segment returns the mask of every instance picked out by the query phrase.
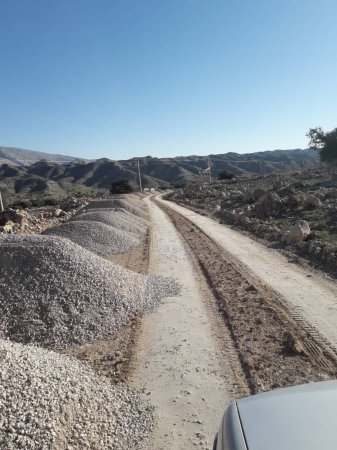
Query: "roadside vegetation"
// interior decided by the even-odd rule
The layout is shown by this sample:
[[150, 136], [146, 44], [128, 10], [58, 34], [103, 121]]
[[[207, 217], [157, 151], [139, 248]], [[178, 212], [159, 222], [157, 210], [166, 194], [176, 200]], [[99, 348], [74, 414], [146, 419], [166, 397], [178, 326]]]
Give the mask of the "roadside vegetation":
[[310, 140], [310, 146], [318, 150], [320, 157], [321, 161], [329, 164], [336, 165], [337, 161], [337, 128], [329, 132], [324, 132], [321, 127], [317, 127], [309, 130], [307, 136]]
[[50, 193], [50, 192], [39, 194], [30, 193], [14, 194], [6, 190], [2, 191], [4, 206], [6, 208], [20, 209], [41, 207], [46, 206], [56, 206], [70, 198], [88, 198], [86, 199], [105, 198], [108, 194], [108, 190], [102, 189], [89, 188], [85, 186], [75, 186], [68, 189], [61, 193]]

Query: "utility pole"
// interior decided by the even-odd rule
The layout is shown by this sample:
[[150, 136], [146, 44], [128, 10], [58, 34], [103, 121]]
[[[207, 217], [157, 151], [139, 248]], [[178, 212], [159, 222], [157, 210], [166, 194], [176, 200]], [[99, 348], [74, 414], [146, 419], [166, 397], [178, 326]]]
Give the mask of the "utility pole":
[[4, 209], [2, 197], [1, 190], [0, 193], [0, 210], [1, 212], [5, 210]]
[[140, 164], [138, 159], [138, 168], [139, 182], [140, 190], [142, 193], [142, 184], [141, 179]]
[[211, 163], [210, 158], [208, 158], [208, 162], [209, 176], [209, 182], [212, 182], [211, 167]]

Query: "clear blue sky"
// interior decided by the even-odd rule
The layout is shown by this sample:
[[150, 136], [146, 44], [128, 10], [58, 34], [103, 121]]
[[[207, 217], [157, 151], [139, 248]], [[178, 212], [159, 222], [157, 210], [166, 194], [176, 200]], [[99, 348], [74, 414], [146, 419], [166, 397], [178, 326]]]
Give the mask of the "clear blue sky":
[[327, 130], [337, 127], [337, 0], [0, 0], [0, 146], [13, 146], [90, 158], [105, 156], [115, 159], [149, 155], [156, 156], [221, 153], [234, 151], [242, 153], [268, 149], [305, 147], [308, 143], [305, 134], [309, 128], [320, 125]]

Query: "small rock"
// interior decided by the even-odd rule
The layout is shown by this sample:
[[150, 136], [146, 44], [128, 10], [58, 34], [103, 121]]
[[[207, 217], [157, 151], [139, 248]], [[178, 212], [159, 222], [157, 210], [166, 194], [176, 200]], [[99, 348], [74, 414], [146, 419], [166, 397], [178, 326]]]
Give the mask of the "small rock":
[[59, 208], [55, 208], [52, 212], [52, 216], [57, 218], [58, 216], [59, 218], [62, 213], [63, 212], [62, 209]]
[[321, 203], [320, 199], [312, 195], [307, 196], [304, 201], [304, 206], [307, 207], [312, 208], [321, 206], [322, 203]]
[[253, 194], [256, 201], [259, 201], [260, 199], [261, 198], [267, 194], [267, 191], [263, 189], [256, 189]]
[[13, 224], [14, 226], [13, 221], [12, 223], [8, 223], [2, 227], [3, 232], [8, 233], [12, 233], [13, 229]]
[[289, 232], [287, 236], [287, 242], [288, 244], [293, 243], [300, 242], [306, 239], [310, 234], [311, 230], [308, 222], [304, 220], [301, 220], [293, 226], [293, 227]]
[[287, 345], [295, 354], [304, 354], [305, 352], [305, 348], [303, 342], [299, 339], [290, 334], [288, 338]]

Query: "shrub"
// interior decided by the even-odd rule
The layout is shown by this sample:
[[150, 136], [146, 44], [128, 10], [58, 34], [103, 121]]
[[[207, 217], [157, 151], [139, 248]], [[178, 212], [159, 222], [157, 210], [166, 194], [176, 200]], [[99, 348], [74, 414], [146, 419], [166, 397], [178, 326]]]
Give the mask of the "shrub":
[[234, 178], [234, 174], [225, 170], [221, 171], [218, 175], [218, 179], [221, 180], [229, 180]]
[[124, 194], [133, 192], [133, 188], [128, 180], [119, 180], [114, 182], [113, 183], [112, 181], [110, 190], [111, 194]]

